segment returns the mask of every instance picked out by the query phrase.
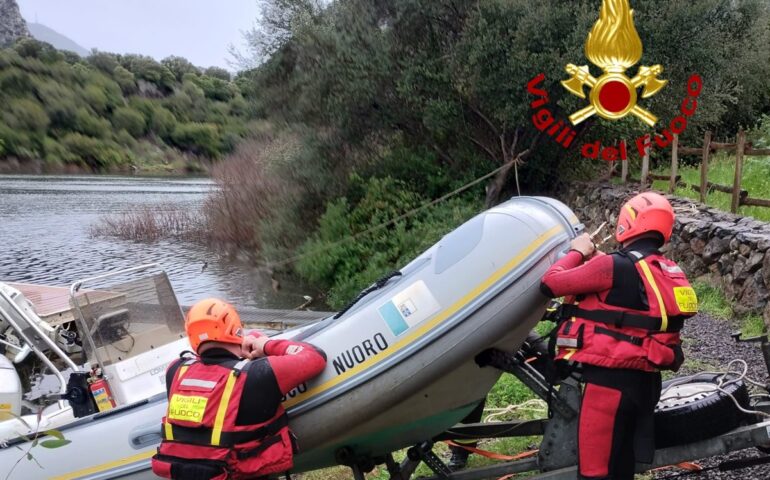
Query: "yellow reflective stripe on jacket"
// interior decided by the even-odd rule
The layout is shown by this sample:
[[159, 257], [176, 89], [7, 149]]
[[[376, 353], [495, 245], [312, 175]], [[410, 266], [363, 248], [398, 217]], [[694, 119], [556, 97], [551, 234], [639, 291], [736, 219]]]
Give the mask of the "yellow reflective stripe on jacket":
[[[173, 427], [169, 422], [165, 422], [164, 425], [165, 439], [170, 441], [174, 441], [173, 431]], [[175, 380], [179, 380], [182, 378], [189, 368], [189, 365], [182, 365], [177, 371]]]
[[648, 265], [645, 260], [641, 260], [639, 263], [645, 276], [652, 288], [660, 308], [661, 316], [661, 331], [666, 332], [668, 325], [668, 321], [666, 309], [661, 295], [658, 287]]
[[237, 375], [235, 371], [233, 371], [228, 378], [217, 412], [211, 438], [211, 444], [214, 446], [219, 446], [225, 417], [235, 384], [236, 383]]

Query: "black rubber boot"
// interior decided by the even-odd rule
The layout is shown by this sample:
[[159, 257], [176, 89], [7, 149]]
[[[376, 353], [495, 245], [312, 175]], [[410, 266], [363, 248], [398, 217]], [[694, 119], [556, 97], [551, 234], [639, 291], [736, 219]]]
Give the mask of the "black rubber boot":
[[468, 458], [470, 454], [469, 451], [459, 447], [450, 446], [450, 450], [452, 453], [448, 466], [451, 471], [456, 471], [463, 470], [466, 466]]

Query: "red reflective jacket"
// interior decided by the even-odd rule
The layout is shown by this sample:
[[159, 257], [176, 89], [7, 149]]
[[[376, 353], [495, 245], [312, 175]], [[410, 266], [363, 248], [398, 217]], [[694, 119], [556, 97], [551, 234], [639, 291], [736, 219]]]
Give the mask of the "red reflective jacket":
[[272, 419], [262, 423], [250, 425], [235, 425], [248, 371], [243, 370], [249, 360], [242, 360], [232, 368], [216, 365], [203, 365], [196, 357], [185, 362], [177, 371], [169, 390], [169, 404], [166, 416], [163, 420], [163, 440], [156, 455], [152, 459], [153, 473], [164, 478], [205, 478], [214, 480], [235, 479], [251, 479], [291, 469], [293, 460], [293, 444], [284, 409], [280, 405]]
[[[577, 287], [571, 292], [559, 288], [558, 281], [570, 283], [573, 269], [555, 265], [556, 271], [566, 275], [556, 281], [557, 273], [549, 278], [549, 271], [544, 278], [543, 285], [557, 295], [578, 294], [573, 301], [563, 307], [563, 322], [558, 331], [556, 360], [582, 363], [609, 368], [623, 368], [647, 371], [666, 369], [677, 370], [683, 361], [679, 332], [685, 319], [697, 314], [697, 298], [684, 273], [674, 262], [665, 258], [655, 248], [636, 250], [630, 249], [592, 260], [583, 266], [574, 269], [574, 273], [584, 278], [584, 283], [600, 285], [596, 291], [588, 292]], [[576, 261], [572, 257], [564, 262]], [[569, 253], [574, 257], [580, 253]]]

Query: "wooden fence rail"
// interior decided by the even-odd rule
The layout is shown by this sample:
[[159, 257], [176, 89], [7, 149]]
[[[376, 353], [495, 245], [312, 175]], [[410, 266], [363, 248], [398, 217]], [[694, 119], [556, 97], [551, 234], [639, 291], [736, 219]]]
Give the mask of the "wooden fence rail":
[[[770, 207], [770, 200], [766, 199], [750, 198], [747, 190], [742, 189], [742, 182], [744, 161], [746, 156], [770, 156], [770, 149], [758, 149], [747, 143], [745, 131], [740, 130], [734, 143], [722, 143], [712, 141], [712, 131], [705, 132], [703, 146], [699, 148], [684, 147], [679, 145], [678, 135], [674, 135], [672, 146], [671, 170], [669, 175], [658, 175], [649, 173], [650, 152], [648, 147], [643, 157], [640, 182], [647, 186], [650, 180], [658, 180], [669, 181], [668, 193], [673, 193], [677, 185], [682, 185], [682, 176], [678, 173], [680, 156], [701, 156], [700, 175], [700, 185], [684, 184], [700, 193], [700, 202], [705, 204], [708, 191], [713, 190], [732, 194], [731, 211], [736, 214], [740, 206], [751, 206]], [[708, 173], [711, 154], [719, 151], [734, 152], [736, 160], [734, 180], [732, 186], [720, 185], [708, 181]], [[628, 178], [628, 160], [623, 160], [622, 180], [624, 184]]]

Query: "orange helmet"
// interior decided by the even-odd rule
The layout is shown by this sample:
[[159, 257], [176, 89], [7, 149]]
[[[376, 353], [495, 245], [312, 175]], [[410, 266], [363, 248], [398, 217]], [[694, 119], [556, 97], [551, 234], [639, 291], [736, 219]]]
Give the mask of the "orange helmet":
[[634, 197], [622, 206], [619, 216], [616, 233], [616, 240], [621, 243], [647, 232], [658, 232], [663, 236], [664, 242], [668, 242], [672, 234], [675, 217], [673, 208], [666, 198], [659, 194], [651, 192], [645, 192]]
[[219, 299], [209, 298], [195, 304], [186, 315], [185, 326], [192, 348], [197, 352], [199, 347], [203, 342], [210, 341], [238, 344], [242, 344], [242, 324], [238, 314], [234, 307]]

